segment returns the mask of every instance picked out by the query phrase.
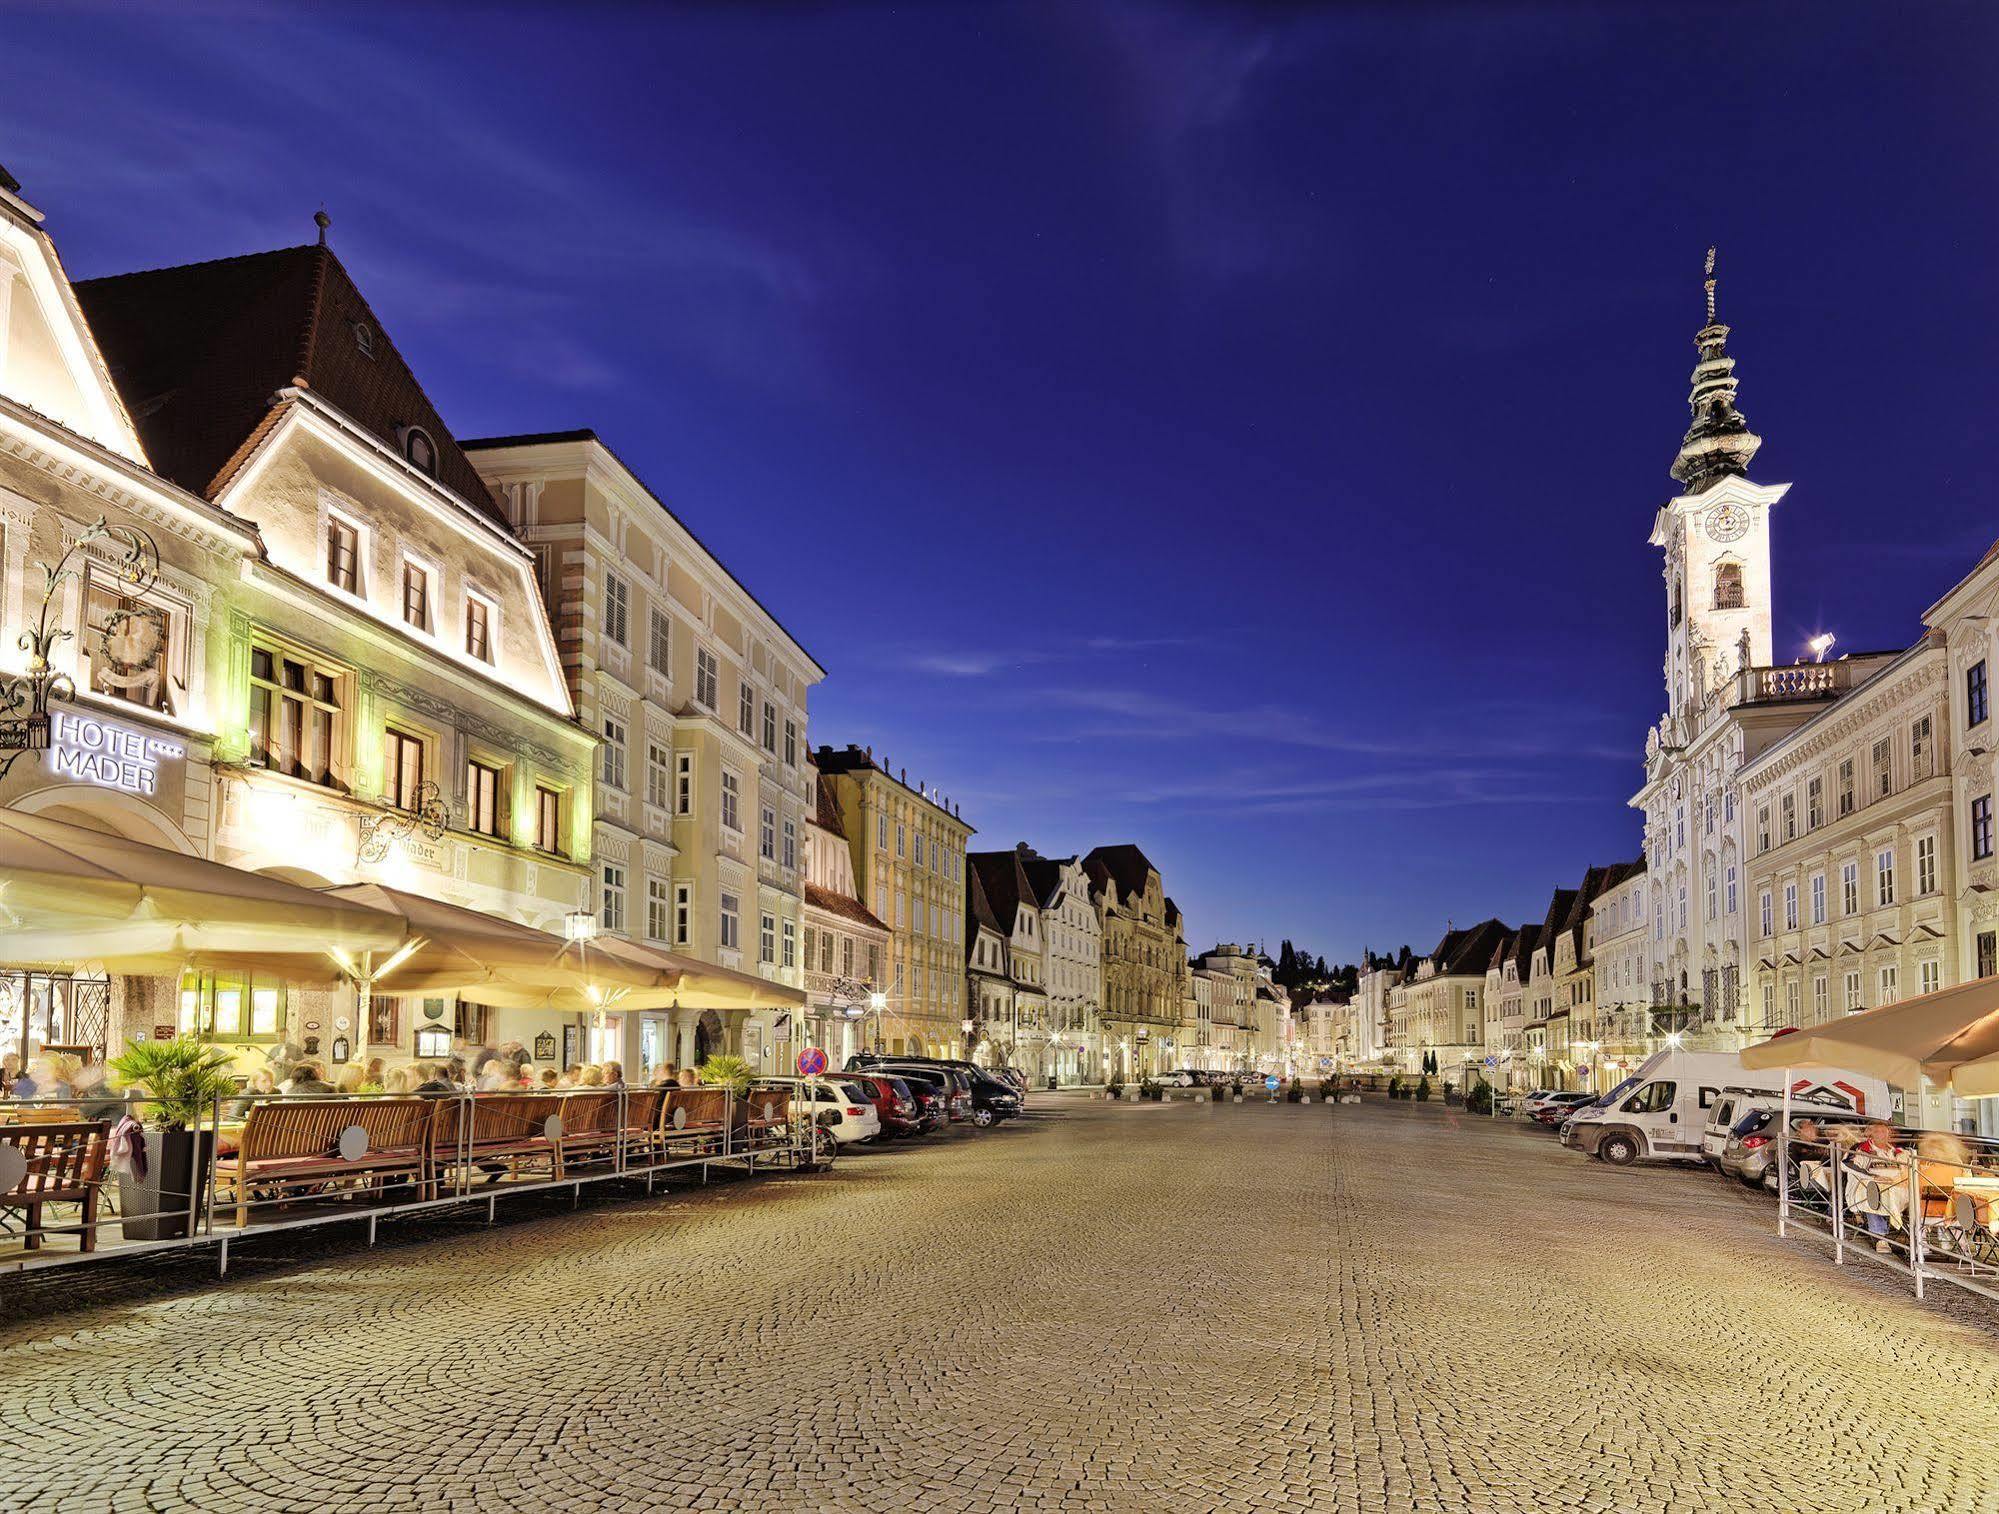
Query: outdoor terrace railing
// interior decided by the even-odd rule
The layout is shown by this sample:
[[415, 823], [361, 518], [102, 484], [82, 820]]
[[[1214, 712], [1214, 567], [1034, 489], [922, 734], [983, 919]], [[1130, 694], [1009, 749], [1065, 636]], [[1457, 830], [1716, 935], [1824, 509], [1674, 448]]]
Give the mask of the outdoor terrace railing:
[[567, 1189], [577, 1198], [584, 1183], [642, 1179], [650, 1192], [660, 1174], [732, 1165], [749, 1171], [816, 1166], [832, 1137], [810, 1124], [811, 1099], [794, 1099], [796, 1086], [824, 1080], [765, 1079], [739, 1097], [726, 1088], [635, 1088], [306, 1096], [246, 1093], [217, 1099], [194, 1127], [176, 1132], [142, 1125], [148, 1101], [142, 1094], [0, 1100], [0, 1274], [130, 1251], [214, 1245], [224, 1272], [232, 1239], [303, 1226], [365, 1219], [371, 1244], [380, 1218], [484, 1201], [491, 1220], [499, 1196]]
[[[1778, 1207], [1777, 1226], [1780, 1237], [1794, 1228], [1831, 1240], [1836, 1264], [1845, 1265], [1852, 1254], [1907, 1275], [1919, 1299], [1930, 1282], [1942, 1282], [1999, 1303], [1999, 1142], [1951, 1133], [1898, 1130], [1894, 1152], [1861, 1151], [1855, 1138], [1868, 1122], [1818, 1111], [1793, 1111], [1789, 1129], [1771, 1138], [1777, 1142]], [[1808, 1122], [1820, 1127], [1809, 1139], [1790, 1134]]]

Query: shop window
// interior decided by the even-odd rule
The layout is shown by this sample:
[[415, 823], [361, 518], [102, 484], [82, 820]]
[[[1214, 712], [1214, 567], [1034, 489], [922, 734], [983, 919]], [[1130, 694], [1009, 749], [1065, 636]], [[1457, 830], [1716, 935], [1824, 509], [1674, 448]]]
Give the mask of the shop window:
[[276, 1041], [283, 1029], [287, 989], [282, 979], [237, 973], [194, 971], [183, 973], [180, 984], [179, 1023], [180, 1032], [218, 1041]]

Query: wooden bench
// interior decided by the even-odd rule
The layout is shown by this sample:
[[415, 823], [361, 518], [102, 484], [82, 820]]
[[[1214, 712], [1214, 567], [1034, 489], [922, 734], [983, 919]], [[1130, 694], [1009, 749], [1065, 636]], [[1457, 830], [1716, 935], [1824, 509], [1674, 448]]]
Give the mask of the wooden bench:
[[[252, 1186], [284, 1192], [361, 1178], [360, 1187], [378, 1187], [394, 1176], [422, 1183], [430, 1162], [433, 1116], [432, 1102], [421, 1098], [283, 1099], [252, 1105], [234, 1154], [218, 1164], [217, 1185], [232, 1186], [238, 1227], [248, 1224]], [[365, 1148], [350, 1158], [339, 1151], [344, 1132], [357, 1127], [365, 1137]]]
[[661, 1106], [661, 1148], [665, 1154], [682, 1155], [708, 1150], [726, 1131], [729, 1110], [726, 1090], [719, 1088], [672, 1088]]
[[546, 1164], [551, 1178], [562, 1176], [563, 1152], [559, 1141], [548, 1136], [548, 1119], [562, 1116], [567, 1093], [477, 1093], [468, 1097], [448, 1096], [433, 1101], [435, 1109], [432, 1124], [428, 1186], [432, 1196], [441, 1196], [453, 1169], [483, 1169], [496, 1178], [501, 1171], [517, 1177], [524, 1166]]
[[621, 1147], [624, 1161], [648, 1162], [661, 1147], [661, 1124], [668, 1091], [663, 1087], [649, 1087], [640, 1089], [627, 1089], [625, 1096], [624, 1116], [621, 1125]]
[[[0, 1150], [9, 1153], [6, 1168], [14, 1168], [12, 1153], [18, 1152], [24, 1164], [19, 1180], [0, 1195], [0, 1207], [25, 1210], [27, 1228], [24, 1243], [27, 1250], [38, 1250], [49, 1230], [77, 1231], [82, 1252], [96, 1251], [97, 1208], [107, 1156], [109, 1122], [53, 1123], [42, 1121], [0, 1127]], [[43, 1227], [42, 1206], [53, 1203], [77, 1203], [82, 1207], [79, 1225]]]
[[791, 1094], [789, 1088], [753, 1087], [737, 1104], [737, 1129], [743, 1142], [752, 1148], [771, 1144], [774, 1133], [789, 1130]]
[[559, 1114], [561, 1122], [560, 1143], [563, 1170], [603, 1161], [615, 1161], [623, 1138], [618, 1090], [588, 1090], [569, 1093], [561, 1096]]

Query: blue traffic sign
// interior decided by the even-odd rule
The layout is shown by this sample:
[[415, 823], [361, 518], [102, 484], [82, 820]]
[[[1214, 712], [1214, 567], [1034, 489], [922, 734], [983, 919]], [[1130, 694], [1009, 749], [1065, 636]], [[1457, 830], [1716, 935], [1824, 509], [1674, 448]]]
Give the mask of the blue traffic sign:
[[826, 1054], [822, 1049], [815, 1047], [809, 1047], [800, 1053], [797, 1059], [799, 1075], [810, 1077], [824, 1074], [829, 1063]]
[[1277, 1090], [1281, 1085], [1281, 1080], [1276, 1074], [1266, 1075], [1265, 1084], [1266, 1088], [1272, 1091]]

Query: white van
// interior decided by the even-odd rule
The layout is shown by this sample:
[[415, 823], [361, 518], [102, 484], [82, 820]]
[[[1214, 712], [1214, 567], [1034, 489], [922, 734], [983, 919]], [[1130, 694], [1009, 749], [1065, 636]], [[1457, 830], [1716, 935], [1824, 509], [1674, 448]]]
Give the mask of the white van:
[[[1618, 1166], [1642, 1159], [1706, 1161], [1703, 1145], [1712, 1108], [1728, 1090], [1782, 1093], [1784, 1070], [1752, 1071], [1742, 1067], [1738, 1054], [1668, 1048], [1655, 1053], [1633, 1075], [1571, 1117], [1562, 1130], [1562, 1142]], [[1833, 1069], [1792, 1073], [1793, 1097], [1814, 1102], [1833, 1098], [1864, 1113], [1886, 1112], [1889, 1106], [1888, 1089], [1883, 1081]]]

